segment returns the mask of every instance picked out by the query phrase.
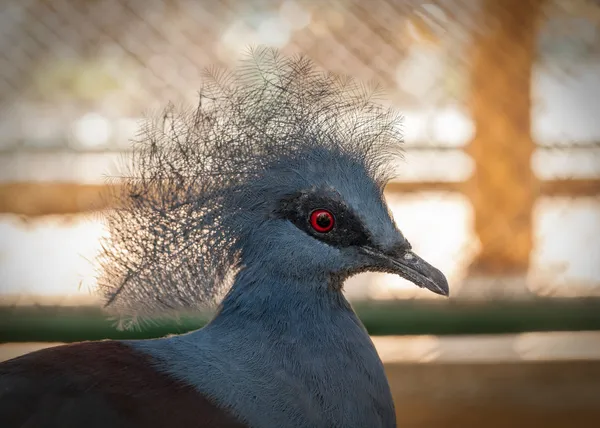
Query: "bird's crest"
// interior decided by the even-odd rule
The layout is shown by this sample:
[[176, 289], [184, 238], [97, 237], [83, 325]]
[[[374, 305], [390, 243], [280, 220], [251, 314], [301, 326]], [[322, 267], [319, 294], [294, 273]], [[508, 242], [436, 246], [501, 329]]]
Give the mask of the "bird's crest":
[[378, 89], [365, 87], [349, 78], [317, 70], [305, 56], [285, 57], [270, 48], [252, 49], [246, 59], [233, 71], [207, 70], [197, 107], [189, 111], [168, 107], [163, 114], [146, 121], [134, 143], [133, 154], [125, 171], [119, 175], [116, 206], [106, 212], [105, 219], [109, 234], [102, 244], [98, 283], [108, 309], [128, 318], [176, 312], [204, 307], [220, 301], [240, 266], [237, 257], [242, 231], [244, 208], [239, 202], [256, 190], [251, 187], [258, 178], [268, 176], [272, 166], [300, 157], [308, 150], [324, 150], [334, 155], [344, 155], [361, 164], [382, 187], [390, 177], [392, 160], [400, 154], [401, 118], [395, 111], [377, 103]]

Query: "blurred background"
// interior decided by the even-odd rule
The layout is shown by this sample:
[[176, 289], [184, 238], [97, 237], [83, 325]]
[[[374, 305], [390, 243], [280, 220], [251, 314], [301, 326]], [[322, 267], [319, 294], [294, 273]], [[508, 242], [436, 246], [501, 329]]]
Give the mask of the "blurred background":
[[389, 99], [404, 115], [406, 155], [398, 179], [389, 184], [385, 193], [394, 217], [417, 251], [449, 276], [452, 299], [441, 299], [394, 276], [367, 273], [349, 280], [345, 291], [372, 335], [388, 371], [402, 427], [600, 426], [600, 104], [600, 2], [596, 0], [339, 0], [324, 2], [313, 0], [4, 0], [0, 2], [0, 361], [40, 347], [78, 340], [154, 337], [200, 327], [211, 314], [200, 314], [124, 332], [102, 314], [94, 289], [94, 258], [104, 231], [99, 212], [111, 202], [103, 197], [110, 169], [126, 154], [141, 117], [170, 103], [194, 103], [206, 66], [233, 66], [249, 45], [264, 44], [311, 57], [321, 68], [380, 83]]

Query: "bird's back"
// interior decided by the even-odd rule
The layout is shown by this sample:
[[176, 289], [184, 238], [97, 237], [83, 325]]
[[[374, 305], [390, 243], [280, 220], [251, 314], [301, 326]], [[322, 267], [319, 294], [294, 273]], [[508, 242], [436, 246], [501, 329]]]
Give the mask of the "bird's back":
[[123, 343], [114, 341], [102, 341], [60, 346], [39, 351], [0, 364], [0, 425], [4, 428], [30, 427], [41, 428], [77, 428], [182, 427], [241, 428], [245, 426], [191, 387], [155, 370], [153, 359]]

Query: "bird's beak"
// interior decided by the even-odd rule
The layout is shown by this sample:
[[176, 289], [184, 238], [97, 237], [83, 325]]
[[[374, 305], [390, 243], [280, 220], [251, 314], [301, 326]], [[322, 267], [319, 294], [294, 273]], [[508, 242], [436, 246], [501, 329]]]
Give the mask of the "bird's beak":
[[449, 296], [449, 286], [446, 278], [442, 272], [433, 266], [410, 250], [403, 250], [398, 254], [390, 255], [372, 248], [366, 247], [361, 247], [362, 251], [366, 254], [374, 258], [388, 270], [396, 274], [422, 288], [425, 288], [437, 294], [445, 296]]

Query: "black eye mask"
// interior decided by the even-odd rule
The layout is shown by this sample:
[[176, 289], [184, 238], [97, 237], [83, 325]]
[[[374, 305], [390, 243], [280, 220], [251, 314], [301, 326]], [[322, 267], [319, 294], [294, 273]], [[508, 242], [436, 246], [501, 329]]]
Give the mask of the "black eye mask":
[[[370, 245], [370, 237], [360, 220], [346, 204], [334, 196], [316, 191], [300, 192], [282, 200], [276, 215], [281, 218], [291, 221], [294, 225], [308, 234], [330, 245], [340, 247], [359, 246]], [[311, 223], [311, 214], [316, 210], [325, 210], [333, 214], [334, 226], [327, 232], [319, 232]]]

